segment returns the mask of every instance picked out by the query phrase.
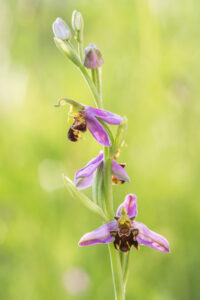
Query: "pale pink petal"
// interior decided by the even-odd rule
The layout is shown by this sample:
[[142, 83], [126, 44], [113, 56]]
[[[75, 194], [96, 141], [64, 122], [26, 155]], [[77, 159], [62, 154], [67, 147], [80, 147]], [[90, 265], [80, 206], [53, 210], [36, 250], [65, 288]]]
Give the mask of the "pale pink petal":
[[107, 123], [113, 125], [119, 125], [123, 121], [122, 117], [117, 114], [115, 114], [111, 112], [104, 110], [96, 108], [90, 107], [86, 107], [86, 115], [90, 116], [91, 115], [97, 117], [101, 119]]
[[90, 161], [86, 166], [79, 170], [75, 173], [74, 183], [79, 190], [85, 189], [86, 188], [92, 185], [94, 176], [96, 170], [102, 162], [103, 160], [103, 152], [99, 152], [101, 153], [95, 158]]
[[101, 152], [97, 157], [89, 161], [87, 165], [82, 168], [75, 173], [75, 178], [78, 178], [88, 176], [95, 172], [96, 170], [103, 160], [103, 152]]
[[94, 174], [93, 172], [91, 175], [84, 177], [76, 178], [74, 179], [74, 183], [78, 190], [81, 190], [91, 186], [93, 182]]
[[116, 230], [118, 227], [118, 222], [116, 221], [112, 221], [110, 222], [105, 224], [93, 231], [85, 234], [80, 240], [79, 242], [79, 246], [85, 246], [98, 244], [102, 244], [109, 243], [114, 241], [114, 239], [115, 238], [111, 237], [110, 231]]
[[86, 118], [87, 122], [87, 126], [89, 130], [93, 136], [97, 141], [98, 142], [103, 145], [107, 147], [110, 147], [111, 145], [110, 139], [107, 132], [106, 131], [100, 123], [95, 117], [91, 117], [91, 115], [89, 119], [88, 117]]
[[123, 167], [114, 160], [113, 161], [112, 168], [112, 172], [115, 177], [126, 182], [129, 182], [130, 180], [130, 179], [127, 173]]
[[169, 252], [170, 250], [168, 241], [161, 235], [157, 233], [150, 230], [147, 226], [142, 223], [135, 221], [133, 221], [132, 224], [133, 228], [137, 229], [139, 230], [139, 234], [137, 236], [137, 240], [139, 244], [148, 246], [159, 251], [164, 252]]
[[117, 216], [120, 217], [120, 212], [122, 207], [126, 207], [125, 208], [127, 212], [128, 217], [131, 218], [136, 217], [138, 212], [137, 209], [137, 205], [136, 201], [137, 199], [136, 195], [132, 194], [128, 194], [125, 198], [124, 202], [118, 207], [117, 212]]

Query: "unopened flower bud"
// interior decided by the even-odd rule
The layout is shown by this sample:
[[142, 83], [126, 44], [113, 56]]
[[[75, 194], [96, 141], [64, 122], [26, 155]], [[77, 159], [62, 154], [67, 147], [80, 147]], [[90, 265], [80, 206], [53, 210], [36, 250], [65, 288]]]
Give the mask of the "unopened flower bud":
[[90, 69], [94, 69], [98, 68], [102, 66], [104, 62], [103, 57], [100, 50], [96, 45], [92, 44], [90, 44], [90, 45], [86, 47], [85, 52], [84, 61], [84, 65], [85, 67]]
[[83, 18], [81, 14], [81, 13], [76, 10], [74, 10], [72, 16], [72, 24], [73, 30], [74, 30], [76, 34], [76, 38], [78, 42], [82, 42], [83, 40], [83, 35], [84, 23]]
[[65, 22], [63, 19], [59, 18], [57, 18], [54, 22], [52, 26], [55, 37], [62, 40], [70, 40], [71, 36], [71, 32], [69, 27]]

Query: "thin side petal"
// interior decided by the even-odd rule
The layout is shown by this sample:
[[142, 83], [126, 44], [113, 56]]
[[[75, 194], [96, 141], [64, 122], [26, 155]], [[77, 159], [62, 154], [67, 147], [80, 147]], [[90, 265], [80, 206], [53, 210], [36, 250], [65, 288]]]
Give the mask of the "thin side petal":
[[130, 179], [127, 173], [123, 167], [118, 164], [115, 160], [113, 160], [112, 169], [113, 176], [114, 174], [116, 178], [117, 176], [117, 178], [126, 182], [130, 182]]
[[114, 238], [110, 236], [110, 231], [116, 230], [118, 228], [118, 224], [117, 221], [113, 221], [108, 223], [107, 223], [98, 228], [94, 231], [90, 232], [86, 234], [81, 238], [79, 242], [79, 246], [86, 246], [98, 244], [102, 244], [109, 243], [114, 241]]
[[120, 125], [123, 120], [123, 118], [122, 117], [118, 115], [108, 111], [95, 108], [91, 107], [86, 107], [86, 114], [92, 115], [96, 117], [101, 118], [101, 119], [109, 124], [116, 125]]
[[103, 152], [101, 152], [97, 157], [88, 162], [88, 164], [84, 167], [76, 172], [75, 174], [75, 178], [86, 177], [84, 176], [89, 176], [96, 171], [96, 170], [103, 160]]
[[78, 190], [81, 190], [91, 186], [93, 182], [94, 174], [93, 172], [90, 176], [83, 177], [77, 178], [74, 179], [74, 183]]
[[136, 195], [132, 194], [128, 194], [125, 198], [124, 202], [118, 207], [117, 212], [117, 216], [120, 217], [120, 211], [122, 207], [125, 207], [127, 212], [128, 217], [131, 218], [136, 217], [138, 212], [137, 209], [137, 205], [136, 201], [137, 199]]
[[91, 115], [89, 119], [87, 116], [87, 126], [89, 130], [95, 139], [101, 144], [107, 147], [110, 147], [111, 145], [111, 143], [108, 135], [106, 131], [100, 123], [95, 117], [91, 117]]
[[137, 229], [139, 230], [139, 234], [137, 236], [137, 240], [141, 245], [145, 245], [150, 247], [156, 250], [163, 252], [170, 252], [169, 244], [167, 240], [161, 235], [157, 233], [150, 230], [147, 226], [142, 223], [134, 221], [133, 222], [132, 226]]

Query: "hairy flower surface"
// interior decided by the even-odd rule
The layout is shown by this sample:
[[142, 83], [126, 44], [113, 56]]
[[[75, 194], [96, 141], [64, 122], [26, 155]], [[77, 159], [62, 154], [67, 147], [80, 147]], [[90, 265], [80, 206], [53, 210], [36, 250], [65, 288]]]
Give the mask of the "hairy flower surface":
[[123, 121], [122, 117], [116, 114], [103, 110], [87, 106], [82, 106], [82, 109], [77, 112], [73, 114], [73, 119], [74, 117], [73, 123], [68, 132], [68, 139], [73, 142], [75, 142], [79, 140], [80, 132], [85, 132], [88, 128], [91, 133], [96, 140], [101, 144], [105, 146], [110, 147], [111, 146], [111, 142], [109, 136], [107, 132], [102, 125], [100, 121], [100, 120], [109, 124], [114, 125], [118, 125]]
[[118, 207], [116, 216], [114, 221], [105, 224], [93, 231], [84, 235], [79, 242], [79, 246], [84, 246], [109, 243], [113, 242], [116, 249], [122, 252], [128, 252], [133, 245], [137, 250], [139, 245], [139, 244], [148, 246], [156, 250], [163, 252], [170, 252], [168, 241], [162, 236], [150, 230], [147, 226], [142, 223], [138, 222], [134, 220], [137, 215], [137, 205], [136, 201], [137, 197], [132, 194], [128, 194], [125, 198], [124, 202]]
[[[102, 151], [101, 151], [99, 155], [95, 158], [90, 161], [86, 166], [76, 172], [74, 182], [76, 186], [79, 190], [86, 188], [92, 185], [95, 173], [98, 167], [102, 164], [103, 164], [104, 155]], [[112, 180], [114, 184], [118, 184], [130, 181], [129, 177], [125, 170], [124, 171], [125, 164], [119, 164], [114, 160], [113, 159], [112, 168]]]

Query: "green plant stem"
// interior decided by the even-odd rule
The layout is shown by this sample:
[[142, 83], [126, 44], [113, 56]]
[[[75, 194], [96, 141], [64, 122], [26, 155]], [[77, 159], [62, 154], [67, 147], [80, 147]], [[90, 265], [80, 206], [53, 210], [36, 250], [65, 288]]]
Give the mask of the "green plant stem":
[[[112, 183], [112, 166], [113, 156], [110, 155], [110, 148], [108, 147], [104, 147], [104, 196], [106, 208], [107, 215], [110, 220], [113, 220], [114, 214], [113, 200]], [[109, 251], [111, 263], [111, 266], [113, 281], [115, 297], [115, 300], [125, 300], [125, 288], [123, 278], [123, 274], [119, 252], [114, 248], [113, 244], [109, 244]]]
[[112, 157], [110, 157], [110, 148], [108, 147], [104, 147], [104, 196], [107, 213], [109, 219], [113, 219], [114, 215], [113, 199], [112, 186]]
[[103, 108], [102, 97], [102, 90], [101, 75], [101, 69], [97, 68], [95, 69], [91, 69], [92, 79], [97, 89], [99, 96], [99, 108], [103, 109], [101, 108]]
[[125, 291], [123, 283], [123, 277], [122, 272], [120, 259], [119, 252], [117, 252], [112, 243], [108, 245], [109, 250], [111, 265], [111, 269], [112, 273], [113, 281], [115, 296], [115, 300], [125, 300]]
[[87, 71], [83, 65], [79, 67], [80, 70], [88, 85], [94, 98], [95, 104], [97, 108], [100, 108], [101, 106], [101, 100], [97, 89], [95, 85], [89, 75]]
[[129, 264], [129, 260], [130, 254], [129, 252], [127, 253], [122, 253], [122, 266], [123, 278], [124, 286], [125, 288], [126, 284], [128, 278]]
[[[113, 155], [111, 155], [111, 149], [108, 147], [104, 147], [104, 164], [103, 183], [104, 201], [107, 213], [108, 218], [113, 221], [114, 213], [113, 201], [112, 182], [112, 167]], [[115, 300], [125, 300], [125, 287], [123, 279], [123, 274], [120, 257], [119, 253], [114, 247], [112, 243], [108, 245], [109, 250], [111, 265], [112, 274], [114, 289], [115, 296]], [[86, 69], [82, 65], [79, 69], [87, 82], [95, 101], [97, 108], [103, 108], [101, 88], [101, 77], [100, 70], [96, 69], [92, 71], [92, 81]], [[95, 191], [97, 187], [94, 187]]]
[[82, 64], [83, 62], [83, 47], [82, 42], [78, 42], [78, 51], [81, 62]]

